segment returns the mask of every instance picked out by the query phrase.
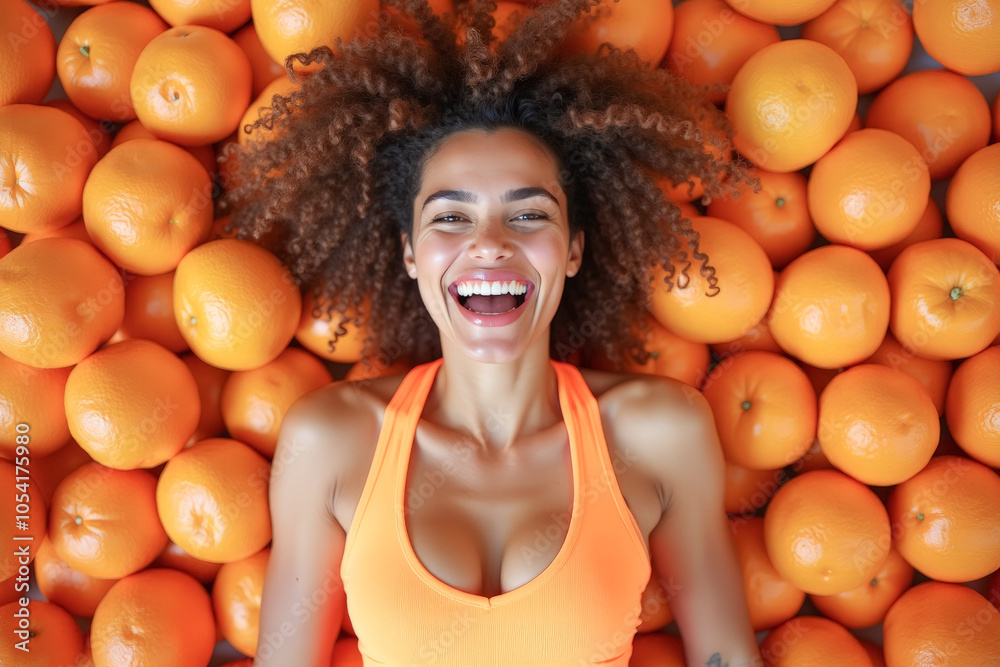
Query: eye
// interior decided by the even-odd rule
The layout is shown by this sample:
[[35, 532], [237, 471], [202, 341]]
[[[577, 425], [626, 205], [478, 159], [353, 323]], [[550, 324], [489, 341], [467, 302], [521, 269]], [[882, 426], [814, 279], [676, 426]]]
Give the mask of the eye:
[[[516, 220], [528, 221], [535, 220], [547, 220], [550, 218], [547, 215], [538, 213], [522, 213], [515, 217]], [[526, 216], [531, 216], [527, 218]]]
[[430, 222], [442, 222], [449, 223], [458, 222], [465, 219], [461, 216], [456, 214], [447, 214], [434, 219]]

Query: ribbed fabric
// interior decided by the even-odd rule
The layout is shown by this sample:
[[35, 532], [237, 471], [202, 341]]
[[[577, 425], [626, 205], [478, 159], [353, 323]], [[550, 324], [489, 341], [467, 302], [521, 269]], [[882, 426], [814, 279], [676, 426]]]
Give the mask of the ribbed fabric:
[[557, 375], [559, 401], [568, 432], [574, 475], [574, 499], [567, 537], [555, 559], [538, 577], [515, 589], [489, 598], [456, 589], [434, 577], [418, 560], [406, 533], [404, 519], [404, 487], [416, 425], [443, 358], [414, 367], [405, 377], [387, 407], [372, 464], [347, 539], [341, 569], [349, 611], [365, 666], [420, 667], [563, 667], [599, 666], [627, 667], [641, 608], [641, 595], [650, 577], [651, 567], [644, 540], [618, 486], [603, 433], [597, 402], [577, 367], [551, 359]]

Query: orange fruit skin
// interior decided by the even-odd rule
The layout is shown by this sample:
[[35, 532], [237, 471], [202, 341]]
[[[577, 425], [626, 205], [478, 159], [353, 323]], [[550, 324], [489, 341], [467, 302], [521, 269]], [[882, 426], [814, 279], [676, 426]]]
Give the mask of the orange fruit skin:
[[757, 169], [752, 174], [761, 180], [761, 190], [756, 194], [746, 185], [741, 185], [741, 194], [737, 199], [718, 198], [709, 203], [707, 210], [708, 215], [724, 219], [738, 225], [754, 237], [768, 255], [774, 268], [779, 270], [811, 247], [817, 233], [809, 214], [806, 178], [798, 172], [780, 173]]
[[225, 33], [230, 33], [246, 23], [251, 16], [250, 0], [151, 0], [150, 5], [158, 14], [172, 26], [189, 25], [201, 25], [211, 27]]
[[848, 628], [857, 629], [869, 627], [882, 622], [888, 610], [900, 595], [911, 586], [914, 576], [914, 570], [895, 549], [890, 549], [888, 557], [883, 565], [871, 580], [854, 589], [832, 596], [810, 596], [811, 601], [822, 614]]
[[186, 25], [171, 28], [153, 38], [140, 53], [130, 80], [129, 90], [135, 112], [142, 125], [158, 137], [185, 146], [200, 146], [220, 141], [233, 132], [250, 101], [252, 84], [252, 73], [249, 60], [241, 48], [224, 33], [206, 26]]
[[889, 497], [888, 510], [893, 522], [895, 545], [907, 562], [924, 575], [937, 581], [968, 582], [985, 576], [1000, 567], [1000, 478], [993, 470], [978, 462], [958, 456], [942, 455], [933, 458], [924, 469], [905, 482], [896, 486]]
[[30, 441], [31, 462], [34, 463], [57, 450], [69, 441], [70, 435], [64, 411], [62, 397], [71, 368], [41, 369], [21, 363], [0, 354], [0, 458], [14, 459], [18, 435], [17, 424], [23, 423], [28, 425], [27, 439], [22, 438], [21, 442]]
[[955, 235], [973, 244], [989, 257], [996, 264], [1000, 264], [1000, 144], [993, 144], [976, 151], [964, 161], [955, 173], [949, 185], [946, 197], [946, 208], [949, 224]]
[[324, 45], [333, 46], [338, 37], [345, 43], [354, 38], [362, 38], [367, 25], [377, 17], [380, 5], [379, 0], [344, 0], [333, 4], [325, 0], [251, 0], [252, 19], [262, 46], [275, 62], [284, 65], [286, 57], [300, 52], [307, 53], [317, 46]]
[[868, 654], [868, 656], [872, 663], [872, 667], [886, 667], [885, 659], [884, 659], [882, 647], [869, 640], [862, 638], [857, 638]]
[[82, 216], [72, 223], [60, 228], [43, 232], [29, 233], [24, 235], [20, 245], [24, 245], [43, 238], [70, 238], [84, 241], [93, 246], [92, 240], [87, 232]]
[[173, 283], [174, 271], [152, 276], [127, 275], [125, 291], [125, 314], [122, 324], [108, 343], [113, 343], [132, 338], [140, 338], [156, 342], [172, 352], [179, 353], [188, 349], [187, 343], [181, 335], [173, 315]]
[[[157, 139], [156, 135], [144, 128], [138, 120], [134, 120], [121, 127], [115, 135], [111, 147], [116, 147], [126, 141], [139, 138], [148, 139]], [[210, 175], [214, 175], [217, 171], [217, 166], [214, 149], [211, 145], [203, 146], [181, 146], [196, 158]]]
[[302, 297], [289, 271], [273, 253], [249, 241], [234, 239], [218, 239], [202, 244], [184, 256], [176, 269], [174, 287], [174, 313], [179, 328], [194, 353], [210, 364], [229, 370], [251, 370], [274, 360], [289, 344], [302, 316]]
[[871, 250], [889, 246], [902, 240], [912, 233], [926, 208], [930, 190], [930, 178], [926, 164], [911, 144], [895, 133], [880, 129], [866, 128], [849, 134], [814, 164], [808, 183], [808, 203], [813, 222], [820, 233], [831, 242]]
[[143, 571], [127, 577], [116, 583], [98, 606], [91, 628], [91, 644], [95, 663], [100, 667], [120, 664], [120, 656], [129, 656], [128, 664], [138, 667], [188, 667], [208, 664], [213, 654], [216, 634], [216, 627], [209, 595], [201, 585], [188, 575], [174, 570], [157, 568]]
[[39, 485], [47, 506], [51, 505], [52, 498], [58, 484], [72, 471], [93, 460], [76, 442], [70, 439], [68, 443], [53, 453], [33, 460], [33, 471], [32, 476]]
[[270, 460], [274, 453], [283, 416], [295, 401], [305, 394], [333, 382], [331, 374], [319, 359], [305, 350], [290, 347], [284, 350], [277, 359], [259, 368], [245, 371], [234, 371], [227, 380], [222, 391], [220, 405], [226, 429], [231, 437], [248, 444]]
[[201, 406], [199, 422], [194, 432], [185, 445], [187, 447], [204, 438], [221, 435], [225, 428], [224, 422], [221, 410], [221, 397], [224, 384], [231, 374], [228, 370], [218, 368], [203, 361], [194, 354], [184, 354], [180, 358], [187, 365], [193, 376], [197, 385]]
[[826, 45], [806, 39], [784, 40], [763, 48], [748, 59], [735, 76], [726, 99], [726, 111], [735, 129], [734, 144], [740, 153], [759, 167], [776, 172], [795, 171], [815, 162], [843, 137], [854, 116], [857, 103], [857, 86], [852, 73], [842, 57]]
[[764, 525], [767, 554], [776, 570], [793, 585], [809, 594], [833, 595], [855, 588], [873, 577], [886, 559], [891, 540], [889, 517], [879, 498], [865, 485], [841, 472], [833, 470], [814, 470], [795, 477], [778, 489], [765, 511]]
[[94, 168], [83, 191], [83, 216], [88, 231], [97, 247], [118, 265], [133, 273], [151, 276], [173, 271], [184, 255], [207, 236], [213, 219], [211, 178], [201, 165], [190, 153], [168, 142], [149, 139], [133, 139], [114, 147]]
[[887, 275], [892, 298], [890, 326], [893, 334], [904, 347], [921, 357], [929, 359], [956, 359], [968, 357], [985, 349], [1000, 332], [1000, 271], [981, 251], [967, 241], [953, 238], [941, 238], [916, 243], [904, 249], [894, 261]]
[[681, 639], [677, 637], [660, 633], [649, 633], [635, 636], [632, 643], [632, 652], [628, 665], [632, 667], [686, 667], [685, 656]]
[[791, 472], [797, 475], [808, 471], [825, 469], [830, 470], [836, 470], [832, 463], [831, 464], [820, 447], [818, 441], [814, 441], [807, 452], [798, 460], [791, 465]]
[[[0, 631], [8, 639], [0, 644], [0, 664], [21, 667], [48, 667], [75, 666], [77, 657], [83, 650], [83, 635], [77, 623], [69, 613], [57, 605], [43, 600], [30, 599], [27, 609], [27, 619], [19, 618], [15, 615], [21, 609], [20, 602], [12, 602], [0, 607]], [[26, 629], [31, 635], [27, 652], [16, 648], [16, 643], [22, 640], [14, 632]], [[27, 628], [20, 625], [20, 620], [28, 620]]]
[[617, 2], [613, 0], [603, 0], [599, 5], [590, 8], [578, 18], [576, 23], [571, 27], [559, 48], [564, 55], [584, 53], [596, 53], [600, 43], [609, 42], [621, 50], [634, 49], [640, 59], [656, 65], [662, 61], [668, 50], [674, 26], [674, 10], [672, 0], [648, 0], [644, 2]]
[[236, 130], [239, 144], [243, 147], [272, 140], [280, 136], [277, 129], [273, 128], [259, 127], [251, 135], [244, 130], [248, 125], [252, 125], [260, 117], [268, 118], [272, 115], [271, 104], [272, 98], [276, 95], [287, 96], [293, 91], [298, 89], [299, 85], [293, 82], [286, 76], [282, 75], [268, 83], [263, 90], [249, 106], [244, 113]]
[[197, 559], [187, 553], [172, 541], [168, 541], [163, 550], [152, 563], [150, 567], [161, 567], [175, 569], [190, 575], [203, 584], [212, 584], [223, 564], [219, 563], [213, 563]]
[[899, 484], [923, 469], [932, 456], [940, 438], [939, 418], [933, 402], [921, 383], [910, 375], [880, 364], [858, 364], [833, 377], [820, 396], [818, 438], [820, 446], [830, 462], [839, 469], [865, 484], [883, 486]]
[[[97, 161], [97, 150], [83, 125], [69, 113], [49, 106], [39, 105], [13, 104], [0, 109], [0, 165], [6, 165], [0, 172], [0, 189], [11, 193], [0, 200], [0, 226], [16, 232], [27, 233], [53, 230], [73, 222], [82, 211], [80, 196], [89, 173]], [[30, 185], [20, 184], [25, 177]]]
[[98, 158], [103, 157], [110, 148], [113, 125], [108, 121], [98, 121], [85, 114], [71, 103], [68, 99], [44, 101], [44, 105], [58, 109], [70, 114], [81, 123], [96, 148]]
[[640, 602], [641, 606], [639, 622], [636, 633], [647, 633], [659, 631], [673, 620], [673, 614], [669, 606], [669, 598], [670, 594], [664, 585], [662, 579], [654, 566], [649, 580], [642, 594]]
[[[348, 319], [354, 316], [354, 309], [348, 309], [346, 318], [340, 315], [338, 311], [332, 308], [328, 320], [324, 310], [330, 305], [330, 300], [325, 296], [317, 298], [313, 290], [308, 290], [304, 295], [300, 321], [294, 335], [295, 339], [306, 349], [324, 359], [340, 363], [356, 363], [361, 360], [367, 331], [364, 326], [359, 327]], [[340, 333], [334, 343], [334, 335]]]
[[774, 340], [770, 333], [767, 321], [765, 317], [742, 336], [734, 340], [723, 343], [711, 344], [710, 349], [721, 358], [737, 355], [746, 351], [757, 350], [783, 354], [782, 350]]
[[724, 506], [727, 513], [735, 515], [751, 514], [762, 507], [764, 507], [785, 479], [784, 473], [781, 469], [763, 470], [755, 470], [747, 468], [725, 461], [725, 485]]
[[1000, 468], [1000, 385], [997, 381], [1000, 376], [1000, 346], [992, 346], [964, 361], [957, 369], [947, 390], [946, 409], [946, 418], [949, 429], [956, 443], [970, 456], [991, 467]]
[[282, 65], [276, 62], [266, 51], [260, 41], [253, 23], [249, 23], [232, 34], [232, 38], [241, 48], [247, 56], [252, 72], [252, 96], [257, 98], [270, 82], [282, 76], [286, 76], [286, 72]]
[[[722, 0], [687, 0], [674, 8], [674, 29], [670, 44], [662, 65], [697, 86], [709, 86], [718, 83], [728, 86], [742, 64], [752, 55], [761, 49], [780, 40], [780, 36], [775, 26], [756, 21], [736, 12]], [[708, 98], [717, 105], [724, 102], [727, 91], [714, 88]]]
[[944, 415], [946, 394], [952, 377], [953, 368], [951, 362], [942, 360], [930, 360], [919, 357], [902, 346], [891, 333], [887, 334], [879, 348], [865, 363], [870, 364], [880, 364], [906, 373], [921, 383], [933, 402], [939, 416]]
[[751, 469], [776, 469], [792, 463], [807, 451], [816, 434], [817, 414], [817, 399], [811, 383], [802, 370], [789, 358], [770, 352], [750, 351], [727, 359], [714, 368], [701, 390], [711, 407], [726, 460]]
[[112, 2], [85, 11], [70, 24], [59, 44], [56, 56], [56, 63], [59, 79], [69, 98], [79, 109], [92, 118], [124, 122], [136, 118], [129, 94], [129, 84], [136, 62], [142, 50], [153, 38], [167, 29], [167, 24], [151, 9], [132, 2]]
[[717, 289], [712, 288], [700, 272], [701, 260], [690, 256], [687, 283], [683, 285], [683, 265], [676, 263], [672, 289], [668, 290], [663, 281], [666, 273], [661, 265], [653, 267], [652, 315], [663, 325], [679, 336], [694, 342], [719, 343], [733, 340], [743, 335], [758, 323], [766, 312], [774, 291], [774, 277], [767, 254], [750, 235], [737, 226], [721, 219], [704, 216], [692, 220], [693, 229], [700, 235], [699, 252], [708, 255], [708, 264], [716, 268]]
[[222, 634], [238, 651], [249, 656], [254, 656], [257, 648], [263, 585], [270, 549], [266, 548], [247, 558], [222, 565], [214, 581], [211, 594], [215, 617]]
[[766, 667], [802, 667], [808, 665], [822, 665], [826, 667], [871, 667], [872, 663], [861, 643], [842, 626], [821, 616], [798, 616], [787, 621], [770, 632], [760, 645], [760, 651]]
[[181, 452], [168, 461], [160, 476], [156, 491], [157, 507], [165, 529], [171, 540], [193, 557], [210, 562], [225, 563], [246, 558], [264, 548], [271, 539], [271, 526], [268, 502], [268, 484], [270, 468], [269, 462], [245, 443], [224, 438], [208, 438]]
[[[616, 372], [660, 375], [677, 379], [698, 389], [708, 375], [711, 357], [707, 344], [691, 342], [671, 332], [651, 316], [646, 319], [649, 327], [644, 336], [644, 348], [650, 355], [645, 364], [638, 364], [626, 354], [619, 368], [599, 353], [590, 354], [587, 367]], [[376, 371], [380, 364], [376, 358]], [[359, 372], [364, 375], [363, 367]]]
[[0, 32], [6, 36], [0, 43], [0, 107], [15, 104], [38, 104], [45, 98], [55, 78], [55, 63], [56, 43], [51, 29], [43, 16], [29, 4], [21, 0], [1, 0], [0, 5]]
[[775, 570], [767, 556], [764, 535], [764, 519], [760, 517], [738, 517], [729, 519], [735, 547], [740, 564], [751, 623], [755, 632], [776, 626], [796, 616], [805, 600], [805, 594], [787, 581]]
[[784, 26], [788, 26], [800, 24], [810, 20], [821, 14], [834, 4], [835, 0], [790, 0], [786, 1], [766, 0], [726, 0], [729, 5], [744, 15], [761, 22]]
[[904, 68], [910, 56], [914, 34], [912, 21], [905, 5], [899, 0], [842, 0], [802, 27], [802, 37], [824, 43], [842, 56], [855, 76], [859, 94], [867, 94], [881, 88], [897, 77]]
[[884, 129], [897, 133], [913, 145], [928, 164], [932, 181], [949, 178], [968, 156], [987, 145], [990, 134], [990, 112], [984, 96], [975, 85], [965, 77], [945, 70], [923, 70], [906, 75], [890, 83], [873, 101], [866, 116], [866, 127]]
[[[0, 481], [9, 491], [0, 497], [0, 510], [7, 519], [0, 532], [0, 536], [10, 547], [0, 554], [0, 582], [16, 575], [27, 576], [27, 563], [23, 563], [19, 560], [26, 553], [28, 564], [34, 559], [40, 545], [47, 532], [47, 506], [40, 492], [38, 483], [30, 476], [31, 466], [34, 462], [29, 454], [22, 452], [12, 461], [0, 460]], [[22, 520], [25, 524], [17, 524], [15, 520]], [[26, 552], [22, 552], [21, 548], [27, 548]], [[23, 529], [19, 525], [26, 525]]]
[[810, 250], [794, 260], [782, 270], [776, 282], [775, 293], [768, 324], [771, 334], [784, 351], [807, 364], [822, 369], [833, 369], [855, 364], [869, 357], [876, 351], [888, 328], [890, 313], [890, 290], [885, 276], [873, 259], [862, 251], [848, 246], [828, 245]]
[[932, 198], [928, 198], [927, 206], [913, 231], [902, 240], [892, 245], [868, 252], [886, 273], [895, 259], [904, 248], [917, 242], [943, 237], [943, 219], [939, 208]]
[[67, 381], [64, 402], [70, 431], [74, 439], [99, 463], [120, 470], [154, 467], [163, 463], [180, 451], [198, 424], [200, 407], [195, 380], [187, 366], [176, 355], [157, 343], [143, 339], [129, 339], [103, 348], [74, 366]]
[[929, 55], [948, 69], [966, 75], [988, 74], [1000, 70], [1000, 2], [996, 0], [921, 0], [913, 5], [913, 22], [917, 36]]
[[909, 588], [894, 604], [887, 614], [883, 623], [883, 645], [887, 667], [909, 667], [915, 665], [940, 665], [948, 667], [969, 667], [993, 664], [1000, 653], [1000, 613], [981, 595], [971, 588], [951, 583], [928, 581]]
[[993, 102], [992, 107], [993, 131], [993, 139], [996, 141], [1000, 141], [1000, 93], [998, 93]]
[[15, 248], [0, 262], [0, 353], [28, 365], [40, 368], [63, 368], [80, 362], [111, 337], [124, 318], [124, 286], [119, 270], [91, 244], [71, 238], [46, 238]]
[[39, 547], [35, 560], [34, 569], [38, 590], [48, 601], [58, 605], [73, 615], [91, 619], [100, 601], [117, 580], [113, 579], [100, 579], [86, 575], [74, 570], [59, 557], [50, 541], [46, 538]]
[[73, 569], [86, 575], [102, 579], [117, 579], [138, 571], [149, 565], [166, 544], [167, 538], [157, 514], [155, 502], [156, 478], [146, 470], [116, 470], [92, 461], [81, 466], [65, 477], [54, 493], [49, 519], [49, 538], [57, 555]]

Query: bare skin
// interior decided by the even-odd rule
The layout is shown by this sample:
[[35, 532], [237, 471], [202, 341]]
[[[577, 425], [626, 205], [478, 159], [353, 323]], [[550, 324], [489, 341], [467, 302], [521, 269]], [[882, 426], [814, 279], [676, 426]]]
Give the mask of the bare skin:
[[[566, 281], [579, 271], [584, 241], [582, 232], [571, 238], [555, 158], [528, 134], [509, 128], [490, 133], [471, 131], [453, 135], [427, 163], [414, 205], [413, 239], [403, 236], [405, 266], [440, 330], [444, 358], [417, 427], [407, 474], [406, 527], [413, 549], [428, 571], [446, 584], [477, 595], [492, 596], [515, 589], [541, 574], [556, 556], [567, 529], [540, 554], [535, 546], [538, 531], [552, 530], [554, 516], [571, 513], [573, 484], [568, 439], [549, 356], [549, 329]], [[710, 410], [700, 392], [668, 378], [581, 370], [598, 402], [605, 436], [620, 489], [640, 529], [655, 569], [664, 581], [684, 641], [688, 665], [762, 665], [747, 614], [742, 583], [723, 506], [723, 460]], [[362, 382], [333, 384], [300, 398], [284, 418], [272, 470], [270, 494], [274, 536], [264, 589], [256, 667], [275, 665], [326, 665], [342, 618], [343, 592], [339, 573], [344, 547], [370, 468], [385, 409], [403, 375]], [[466, 320], [447, 287], [475, 268], [513, 270], [533, 283], [535, 294], [518, 320], [503, 327], [485, 327]], [[456, 189], [472, 193], [476, 202], [431, 195]], [[511, 189], [542, 188], [527, 198], [504, 201]], [[521, 554], [524, 544], [537, 550], [530, 562]]]

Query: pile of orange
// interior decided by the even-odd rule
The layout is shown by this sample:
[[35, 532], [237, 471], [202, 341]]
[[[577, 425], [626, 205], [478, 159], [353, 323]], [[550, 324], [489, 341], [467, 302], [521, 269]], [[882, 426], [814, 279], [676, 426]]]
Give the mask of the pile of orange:
[[[695, 270], [688, 285], [667, 291], [655, 266], [646, 365], [624, 370], [673, 377], [701, 391], [712, 407], [726, 468], [726, 504], [749, 615], [767, 665], [988, 665], [1000, 660], [1000, 593], [985, 597], [988, 578], [1000, 592], [1000, 37], [1000, 1], [918, 0], [605, 0], [571, 28], [563, 53], [590, 51], [608, 40], [699, 86], [733, 123], [735, 147], [761, 184], [733, 199], [702, 200], [702, 183], [656, 181], [691, 221], [716, 272], [718, 292]], [[269, 476], [282, 417], [299, 397], [335, 380], [406, 371], [406, 361], [360, 365], [365, 328], [325, 314], [326, 296], [301, 292], [273, 253], [224, 233], [213, 203], [232, 172], [226, 158], [273, 93], [290, 90], [283, 59], [318, 45], [364, 37], [381, 10], [407, 32], [416, 26], [383, 0], [151, 0], [150, 7], [132, 2], [58, 2], [98, 6], [73, 11], [0, 0], [0, 262], [0, 474], [12, 487], [20, 423], [30, 424], [34, 598], [31, 604], [32, 664], [203, 665], [258, 651], [261, 599], [270, 551]], [[662, 588], [650, 584], [630, 665], [683, 665], [685, 655]], [[17, 564], [8, 554], [0, 559], [0, 632], [12, 637]], [[494, 14], [501, 37], [543, 0], [503, 1]], [[362, 664], [347, 614], [330, 665]], [[4, 639], [0, 664], [25, 664]], [[431, 1], [439, 15], [453, 9], [452, 0]], [[10, 494], [3, 494], [4, 517], [15, 513]], [[5, 520], [0, 537], [11, 543], [13, 527]]]

